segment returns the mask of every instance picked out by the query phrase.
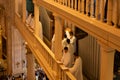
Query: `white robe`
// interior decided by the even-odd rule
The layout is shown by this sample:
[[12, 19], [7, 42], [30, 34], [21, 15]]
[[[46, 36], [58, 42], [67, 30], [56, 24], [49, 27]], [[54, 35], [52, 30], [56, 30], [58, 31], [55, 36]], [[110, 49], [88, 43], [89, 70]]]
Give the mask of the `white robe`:
[[74, 48], [73, 44], [69, 43], [71, 44], [67, 44], [68, 50], [71, 55], [75, 54], [74, 53]]
[[55, 33], [52, 38], [51, 45], [51, 49], [54, 54], [55, 51], [55, 47], [54, 49], [55, 45]]
[[64, 38], [62, 41], [62, 48], [63, 50], [65, 46], [66, 48], [67, 44], [67, 40], [66, 42], [67, 38]]
[[67, 44], [68, 50], [71, 56], [71, 62], [73, 65], [74, 61], [74, 54], [73, 56], [74, 52], [74, 46], [71, 44]]
[[75, 61], [74, 66], [71, 68], [69, 68], [70, 72], [75, 76], [77, 80], [83, 80], [82, 69], [82, 61], [80, 57], [78, 57]]
[[30, 13], [26, 20], [26, 26], [30, 26], [31, 18], [32, 13], [31, 15]]
[[42, 25], [40, 21], [39, 20], [39, 24], [36, 34], [41, 38], [39, 39], [43, 40], [43, 34]]
[[34, 18], [32, 18], [32, 14], [31, 14], [27, 17], [26, 22], [26, 26], [30, 26], [34, 31], [35, 22], [34, 24]]
[[35, 22], [34, 18], [31, 18], [30, 25], [30, 26], [34, 31], [35, 26]]
[[74, 35], [71, 39], [70, 37], [70, 42], [73, 46], [74, 47], [73, 52], [76, 52], [76, 37]]
[[61, 61], [65, 66], [70, 68], [72, 64], [71, 61], [71, 55], [68, 51], [67, 53], [63, 53], [63, 55]]
[[69, 31], [66, 31], [65, 33], [68, 39], [70, 39], [70, 36]]
[[[30, 26], [34, 31], [35, 25], [35, 23], [34, 18], [31, 17], [31, 13], [26, 20], [26, 26]], [[40, 38], [42, 41], [43, 39], [43, 34], [42, 25], [40, 21], [39, 20], [39, 25], [38, 25], [36, 33]]]

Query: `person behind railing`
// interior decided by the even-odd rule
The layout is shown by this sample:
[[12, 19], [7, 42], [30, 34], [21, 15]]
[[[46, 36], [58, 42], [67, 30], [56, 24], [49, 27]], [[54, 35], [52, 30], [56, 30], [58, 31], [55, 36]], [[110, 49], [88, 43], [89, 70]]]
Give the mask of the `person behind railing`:
[[26, 80], [26, 76], [23, 72], [21, 75], [22, 80]]
[[28, 14], [28, 17], [27, 17], [25, 22], [26, 26], [29, 26], [31, 19], [31, 17], [32, 13]]
[[33, 17], [34, 19], [34, 14], [32, 13], [30, 13], [27, 18], [25, 24], [26, 22], [26, 26], [28, 26], [33, 29], [34, 25], [33, 26], [34, 21]]
[[70, 35], [70, 42], [73, 46], [74, 47], [73, 52], [76, 52], [76, 38], [71, 30]]
[[66, 65], [64, 66], [70, 68], [72, 66], [71, 55], [68, 50], [68, 47], [64, 47], [63, 54], [61, 61], [63, 64], [64, 65]]
[[[34, 13], [30, 13], [28, 16], [28, 18], [26, 20], [26, 26], [29, 26], [33, 31], [34, 33], [35, 26]], [[43, 40], [43, 34], [42, 25], [40, 21], [39, 21], [36, 33], [37, 33], [37, 35], [41, 38], [39, 39]]]
[[8, 75], [7, 78], [7, 80], [11, 80], [11, 75]]
[[31, 29], [34, 30], [35, 26], [34, 15], [34, 13], [32, 13], [31, 18], [31, 20], [29, 24]]
[[73, 65], [74, 61], [74, 57], [73, 56], [74, 52], [74, 48], [73, 44], [70, 43], [70, 39], [68, 39], [66, 40], [67, 44], [66, 46], [68, 47], [68, 50], [71, 56], [71, 62]]
[[65, 35], [64, 33], [64, 37], [62, 41], [62, 48], [63, 50], [66, 45], [67, 47], [67, 41], [66, 43], [67, 37], [66, 33]]
[[69, 68], [69, 71], [75, 76], [77, 80], [83, 80], [82, 67], [82, 60], [78, 54], [79, 53], [74, 53], [75, 60], [74, 64], [72, 68]]
[[51, 49], [54, 54], [55, 51], [55, 47], [54, 49], [55, 45], [55, 35], [54, 33], [51, 41]]

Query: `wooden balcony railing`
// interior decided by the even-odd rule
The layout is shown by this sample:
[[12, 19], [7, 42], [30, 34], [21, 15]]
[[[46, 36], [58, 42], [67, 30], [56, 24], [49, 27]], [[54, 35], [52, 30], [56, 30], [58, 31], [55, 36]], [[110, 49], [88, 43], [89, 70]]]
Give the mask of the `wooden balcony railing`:
[[119, 14], [120, 16], [119, 11], [119, 1], [117, 0], [113, 2], [111, 1], [113, 0], [50, 0], [53, 1], [57, 3], [70, 8], [74, 10], [79, 12], [80, 13], [84, 14], [88, 16], [96, 19], [100, 21], [105, 22], [110, 25], [113, 25], [117, 27], [118, 26], [119, 18]]
[[19, 31], [23, 37], [28, 43], [29, 48], [30, 48], [34, 55], [40, 65], [44, 70], [50, 80], [76, 80], [74, 76], [70, 73], [68, 69], [65, 68], [65, 67], [61, 62], [57, 61], [53, 53], [40, 38], [30, 31], [25, 25], [22, 20], [19, 16], [15, 15], [15, 23], [16, 27]]

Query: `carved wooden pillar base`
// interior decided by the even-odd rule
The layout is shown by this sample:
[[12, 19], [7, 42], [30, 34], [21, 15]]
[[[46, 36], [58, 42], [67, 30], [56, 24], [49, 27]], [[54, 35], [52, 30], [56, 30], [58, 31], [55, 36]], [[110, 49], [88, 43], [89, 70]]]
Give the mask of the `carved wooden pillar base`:
[[103, 43], [99, 42], [101, 47], [100, 54], [101, 52], [100, 57], [100, 80], [113, 80], [113, 74], [114, 60], [114, 56], [115, 50], [111, 48]]

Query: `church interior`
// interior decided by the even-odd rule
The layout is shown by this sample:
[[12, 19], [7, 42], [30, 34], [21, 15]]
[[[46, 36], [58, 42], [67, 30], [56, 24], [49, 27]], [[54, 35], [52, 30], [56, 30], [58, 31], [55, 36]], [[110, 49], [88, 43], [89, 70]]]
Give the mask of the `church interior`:
[[0, 0], [0, 80], [120, 80], [120, 0]]

